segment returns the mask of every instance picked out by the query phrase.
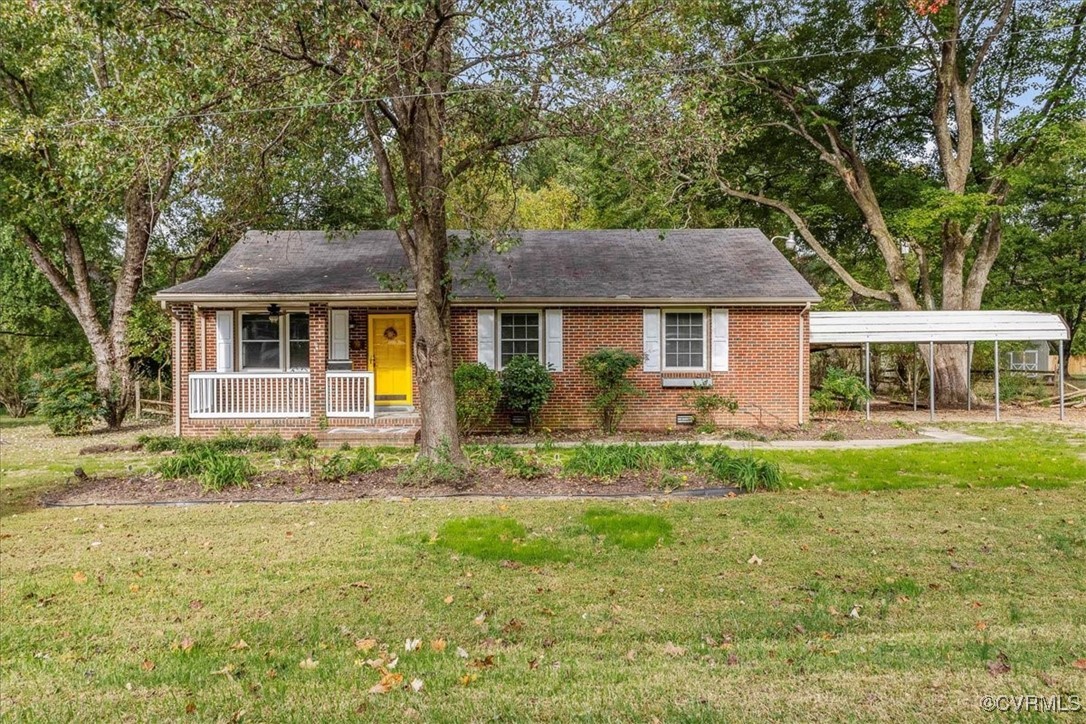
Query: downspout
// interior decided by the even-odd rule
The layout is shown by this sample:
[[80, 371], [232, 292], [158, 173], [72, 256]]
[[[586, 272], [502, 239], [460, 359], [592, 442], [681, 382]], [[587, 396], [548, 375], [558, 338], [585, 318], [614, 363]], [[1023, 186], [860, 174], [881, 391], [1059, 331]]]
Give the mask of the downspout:
[[804, 364], [805, 360], [809, 355], [809, 351], [805, 350], [804, 337], [804, 315], [808, 314], [811, 306], [811, 302], [807, 302], [801, 311], [799, 318], [798, 336], [799, 344], [799, 365], [798, 382], [797, 405], [798, 425], [804, 425], [804, 419], [803, 408], [804, 406]]

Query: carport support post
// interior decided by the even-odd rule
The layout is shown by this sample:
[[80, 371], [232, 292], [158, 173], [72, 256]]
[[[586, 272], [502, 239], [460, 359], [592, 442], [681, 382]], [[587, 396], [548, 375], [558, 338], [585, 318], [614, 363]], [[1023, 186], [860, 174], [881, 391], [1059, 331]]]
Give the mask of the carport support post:
[[935, 386], [934, 363], [934, 342], [929, 340], [929, 416], [931, 421], [935, 422]]
[[870, 374], [870, 342], [865, 342], [864, 347], [864, 351], [865, 357], [864, 361], [865, 381], [865, 385], [869, 393], [869, 394], [866, 400], [866, 420], [870, 421], [871, 417], [870, 413], [871, 409], [870, 391], [871, 387]]
[[1000, 420], [1000, 390], [999, 377], [1000, 367], [999, 340], [994, 340], [994, 375], [995, 397], [995, 418], [998, 423]]
[[971, 381], [971, 376], [973, 356], [973, 342], [968, 342], [967, 363], [967, 411], [971, 411], [972, 386]]
[[1061, 422], [1065, 420], [1065, 400], [1064, 371], [1063, 340], [1061, 339], [1058, 346], [1058, 384], [1059, 406], [1059, 413]]
[[913, 411], [916, 412], [918, 408], [918, 397], [919, 375], [919, 353], [918, 344], [914, 349], [913, 372], [912, 386], [913, 388]]

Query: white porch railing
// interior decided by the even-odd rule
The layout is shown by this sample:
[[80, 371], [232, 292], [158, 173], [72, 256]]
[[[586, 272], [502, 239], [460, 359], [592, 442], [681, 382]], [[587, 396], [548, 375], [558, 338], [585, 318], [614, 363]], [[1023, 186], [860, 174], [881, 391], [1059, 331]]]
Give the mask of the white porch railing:
[[189, 375], [189, 417], [195, 419], [220, 418], [263, 418], [308, 417], [310, 413], [310, 376], [308, 372], [268, 373], [238, 373], [194, 372]]
[[371, 418], [375, 416], [373, 372], [329, 371], [326, 375], [326, 413], [328, 417], [348, 417]]

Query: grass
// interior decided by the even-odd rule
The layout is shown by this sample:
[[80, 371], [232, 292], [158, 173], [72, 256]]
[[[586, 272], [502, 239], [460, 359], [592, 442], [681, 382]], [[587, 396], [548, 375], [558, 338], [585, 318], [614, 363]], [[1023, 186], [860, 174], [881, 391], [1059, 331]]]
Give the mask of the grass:
[[954, 427], [990, 439], [980, 443], [915, 445], [875, 450], [813, 450], [767, 451], [761, 456], [780, 463], [788, 484], [806, 487], [829, 487], [844, 491], [903, 489], [948, 485], [960, 487], [995, 488], [1023, 485], [1039, 488], [1059, 488], [1086, 482], [1086, 430], [1035, 425], [1002, 425], [974, 424]]
[[601, 537], [605, 542], [633, 550], [643, 550], [671, 542], [672, 524], [664, 517], [658, 514], [632, 513], [607, 508], [591, 507], [584, 512], [581, 519], [586, 528], [594, 534]]
[[[242, 710], [247, 720], [559, 720], [796, 720], [970, 720], [979, 718], [983, 694], [1065, 694], [1086, 689], [1086, 673], [1070, 665], [1086, 653], [1086, 568], [1086, 500], [1080, 487], [1050, 490], [937, 488], [866, 493], [803, 491], [695, 502], [594, 504], [577, 501], [441, 501], [42, 510], [6, 517], [0, 542], [0, 717], [16, 720], [229, 720]], [[365, 663], [384, 648], [400, 657], [394, 672], [423, 682], [423, 690], [368, 694], [381, 675]], [[648, 523], [671, 528], [669, 543], [630, 548], [613, 540]], [[1003, 654], [1011, 672], [992, 677], [987, 665]], [[419, 651], [403, 650], [408, 638], [425, 642]]]

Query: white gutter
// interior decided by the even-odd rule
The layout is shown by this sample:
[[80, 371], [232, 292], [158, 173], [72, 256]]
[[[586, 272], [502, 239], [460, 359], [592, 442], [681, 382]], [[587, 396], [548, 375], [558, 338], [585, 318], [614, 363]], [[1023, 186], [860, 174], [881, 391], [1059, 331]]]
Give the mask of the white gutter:
[[[499, 300], [492, 298], [456, 298], [450, 303], [455, 307], [579, 306], [594, 307], [633, 307], [701, 304], [721, 306], [810, 306], [817, 298], [804, 297], [796, 298], [753, 298], [749, 297], [727, 298], [676, 297], [664, 298], [564, 298], [560, 297], [540, 298], [520, 298], [506, 297]], [[236, 295], [188, 294], [173, 295], [159, 293], [153, 298], [161, 303], [195, 303], [205, 306], [226, 307], [268, 303], [315, 302], [377, 306], [399, 305], [414, 306], [417, 299], [413, 293], [394, 293], [379, 295], [335, 294], [240, 294]]]

